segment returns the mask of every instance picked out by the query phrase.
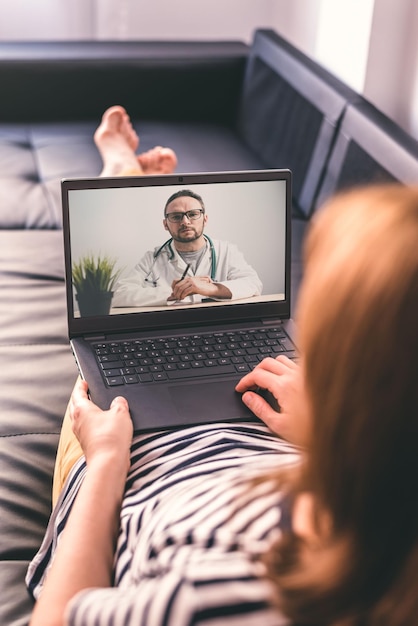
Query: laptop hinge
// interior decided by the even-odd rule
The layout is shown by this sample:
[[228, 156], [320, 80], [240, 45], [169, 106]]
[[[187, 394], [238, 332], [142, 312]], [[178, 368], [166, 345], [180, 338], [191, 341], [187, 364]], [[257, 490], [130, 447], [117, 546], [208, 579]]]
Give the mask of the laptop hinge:
[[83, 338], [87, 341], [97, 342], [98, 341], [103, 341], [107, 338], [106, 337], [105, 335], [88, 335]]

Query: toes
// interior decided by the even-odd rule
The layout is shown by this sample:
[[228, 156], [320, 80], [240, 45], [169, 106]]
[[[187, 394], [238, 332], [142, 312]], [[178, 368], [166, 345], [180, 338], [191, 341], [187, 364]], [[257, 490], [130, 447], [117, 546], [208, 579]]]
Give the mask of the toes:
[[127, 113], [123, 106], [117, 105], [115, 105], [110, 107], [103, 113], [102, 120], [104, 121], [113, 116], [116, 114], [119, 116], [124, 117], [122, 116], [127, 116]]
[[160, 148], [158, 151], [158, 159], [159, 167], [162, 173], [172, 173], [177, 165], [177, 158], [175, 153], [172, 149], [168, 148]]
[[137, 158], [138, 162], [144, 170], [144, 171], [150, 168], [150, 161], [148, 153], [143, 153], [139, 155], [137, 155]]
[[150, 173], [154, 173], [158, 170], [157, 151], [153, 148], [137, 156], [138, 161], [143, 168], [145, 172]]
[[106, 110], [103, 115], [101, 123], [95, 132], [94, 137], [96, 145], [102, 144], [110, 139], [115, 140], [124, 140], [132, 151], [135, 152], [139, 144], [139, 138], [132, 126], [130, 118], [125, 109], [119, 105], [114, 105]]
[[172, 173], [177, 164], [177, 158], [173, 150], [159, 146], [155, 146], [155, 147], [137, 156], [137, 159], [144, 171], [144, 173], [151, 174], [159, 174]]

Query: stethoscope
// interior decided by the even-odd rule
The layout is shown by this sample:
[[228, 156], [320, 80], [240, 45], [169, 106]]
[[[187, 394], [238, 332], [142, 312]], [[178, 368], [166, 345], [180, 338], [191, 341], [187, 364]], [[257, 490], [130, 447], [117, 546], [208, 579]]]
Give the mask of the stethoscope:
[[[160, 277], [150, 278], [153, 273], [155, 264], [158, 258], [164, 249], [168, 248], [168, 258], [170, 261], [174, 259], [174, 252], [172, 246], [173, 238], [170, 238], [160, 246], [153, 256], [153, 262], [151, 267], [144, 279], [145, 282], [150, 283], [156, 288], [158, 281]], [[210, 237], [206, 235], [203, 236], [209, 245], [211, 256], [211, 280], [215, 280], [217, 265], [216, 253], [215, 250], [214, 245]]]

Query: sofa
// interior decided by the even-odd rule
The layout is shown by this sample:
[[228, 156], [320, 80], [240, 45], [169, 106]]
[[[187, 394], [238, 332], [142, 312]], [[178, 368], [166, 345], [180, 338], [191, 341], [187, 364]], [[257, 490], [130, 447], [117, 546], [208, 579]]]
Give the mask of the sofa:
[[0, 543], [0, 626], [25, 626], [33, 607], [23, 582], [27, 566], [40, 544], [50, 514], [52, 473], [62, 418], [77, 374], [67, 337], [61, 220], [60, 181], [62, 177], [97, 176], [102, 165], [91, 137], [104, 110], [113, 103], [125, 105], [141, 138], [142, 151], [159, 144], [171, 146], [178, 154], [177, 172], [191, 172], [283, 167], [293, 170], [292, 247], [292, 307], [294, 311], [302, 272], [301, 249], [310, 218], [328, 196], [347, 186], [388, 180], [418, 184], [418, 143], [362, 97], [271, 30], [258, 29], [250, 46], [239, 42], [38, 42], [0, 43], [0, 255]]

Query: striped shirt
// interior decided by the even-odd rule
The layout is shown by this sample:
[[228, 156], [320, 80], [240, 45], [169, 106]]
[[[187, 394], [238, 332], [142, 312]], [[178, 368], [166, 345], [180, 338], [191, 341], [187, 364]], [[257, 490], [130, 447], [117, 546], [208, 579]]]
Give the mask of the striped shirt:
[[[262, 423], [212, 424], [174, 431], [142, 434], [134, 438], [131, 453], [131, 466], [120, 516], [120, 529], [114, 563], [114, 587], [81, 591], [70, 603], [66, 622], [72, 626], [110, 626], [254, 626], [277, 626], [288, 623], [273, 605], [274, 589], [266, 577], [264, 566], [259, 558], [280, 535], [282, 528], [290, 523], [282, 505], [282, 495], [272, 488], [268, 480], [252, 483], [252, 479], [275, 471], [280, 465], [298, 462], [299, 454], [294, 447], [275, 436]], [[27, 586], [36, 599], [39, 595], [52, 557], [86, 471], [85, 459], [80, 459], [73, 468], [52, 514], [42, 546], [27, 570]]]

